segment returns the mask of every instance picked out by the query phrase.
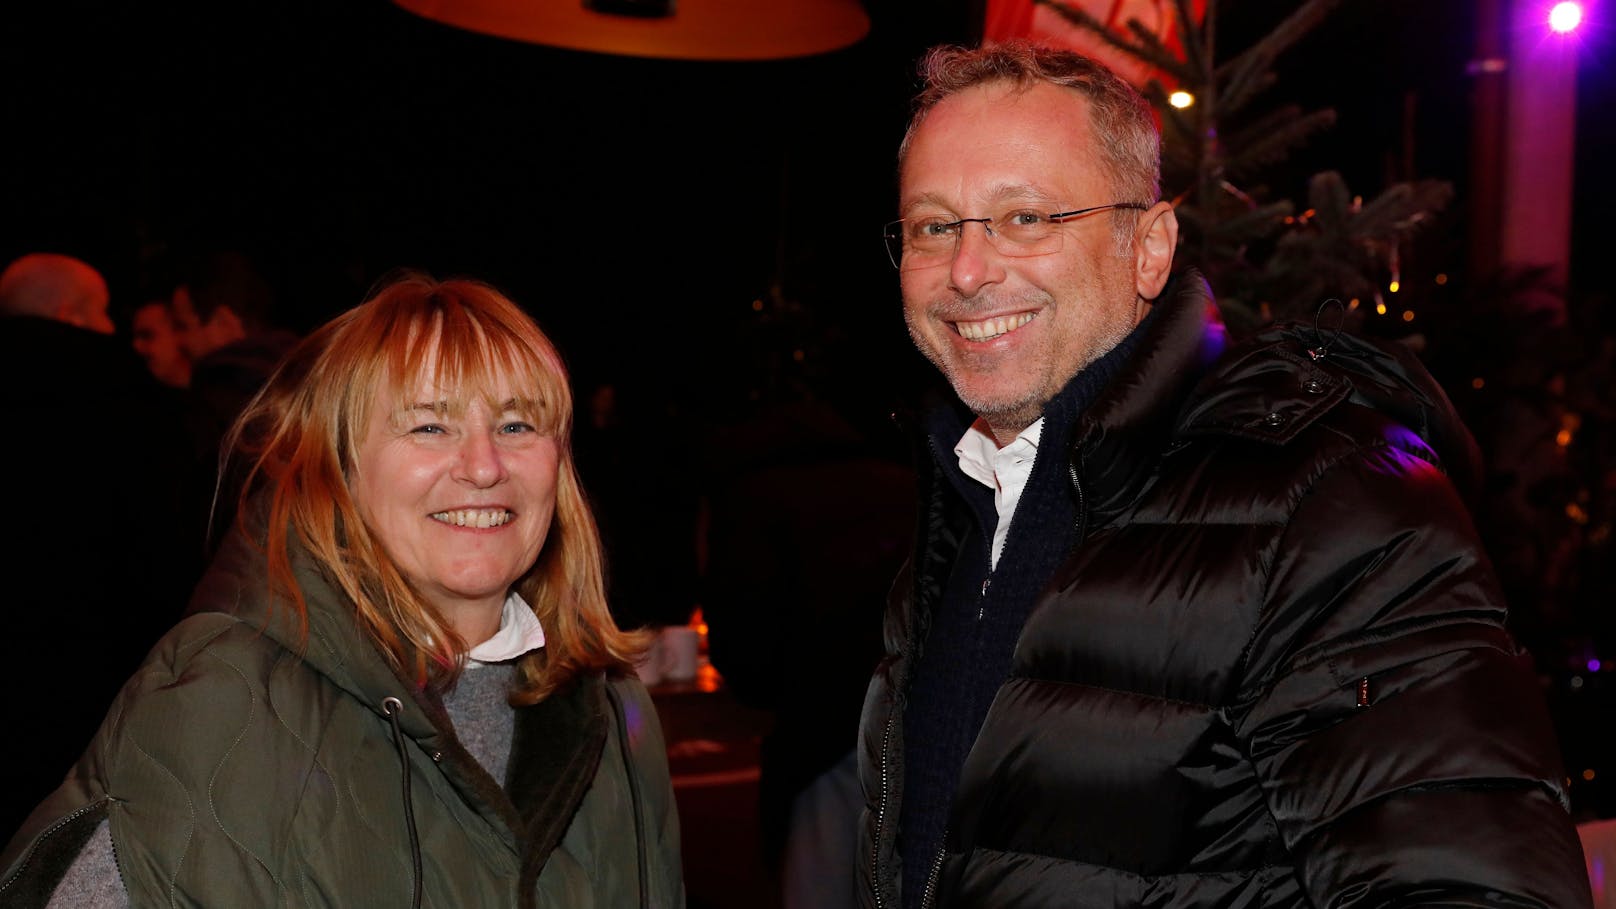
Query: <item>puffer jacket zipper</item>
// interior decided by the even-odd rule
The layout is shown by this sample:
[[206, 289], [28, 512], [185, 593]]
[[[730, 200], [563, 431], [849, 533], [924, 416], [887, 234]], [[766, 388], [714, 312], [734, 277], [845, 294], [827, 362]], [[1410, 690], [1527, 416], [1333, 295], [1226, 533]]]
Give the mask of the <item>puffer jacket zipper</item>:
[[648, 859], [649, 846], [642, 809], [642, 798], [635, 772], [624, 707], [618, 694], [608, 682], [605, 687], [608, 699], [611, 704], [618, 733], [620, 752], [629, 789], [637, 849], [638, 903], [640, 909], [649, 909], [649, 882]]
[[1076, 528], [1076, 537], [1074, 545], [1082, 543], [1086, 537], [1088, 510], [1086, 506], [1086, 496], [1082, 478], [1079, 455], [1075, 451], [1072, 457], [1068, 462], [1068, 472], [1078, 514]]
[[921, 909], [931, 909], [937, 896], [937, 887], [946, 852], [946, 842], [949, 830], [945, 827], [942, 838], [944, 845], [939, 845], [928, 874], [921, 902]]
[[885, 833], [890, 787], [889, 760], [889, 749], [897, 714], [895, 707], [888, 713], [883, 734], [880, 759], [880, 795], [877, 806], [876, 823], [876, 831], [872, 846], [872, 873], [875, 904], [878, 909], [884, 906], [883, 887], [885, 877], [881, 861], [882, 853], [882, 844], [885, 839]]

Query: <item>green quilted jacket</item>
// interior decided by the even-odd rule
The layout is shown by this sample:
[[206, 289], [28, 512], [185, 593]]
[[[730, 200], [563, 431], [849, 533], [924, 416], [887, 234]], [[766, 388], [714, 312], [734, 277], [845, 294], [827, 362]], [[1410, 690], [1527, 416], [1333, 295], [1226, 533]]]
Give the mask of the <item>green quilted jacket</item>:
[[[62, 786], [36, 809], [0, 855], [0, 907], [42, 906], [102, 819], [108, 820], [120, 875], [131, 906], [408, 908], [418, 879], [424, 907], [680, 907], [684, 904], [677, 819], [661, 733], [649, 696], [636, 680], [581, 677], [537, 705], [518, 709], [506, 785], [490, 777], [457, 740], [439, 701], [398, 677], [358, 629], [345, 600], [308, 564], [296, 566], [309, 606], [308, 644], [301, 646], [284, 608], [273, 608], [260, 555], [246, 544], [230, 544], [199, 586], [190, 615], [159, 642], [113, 703], [99, 732]], [[397, 698], [397, 728], [383, 706]]]

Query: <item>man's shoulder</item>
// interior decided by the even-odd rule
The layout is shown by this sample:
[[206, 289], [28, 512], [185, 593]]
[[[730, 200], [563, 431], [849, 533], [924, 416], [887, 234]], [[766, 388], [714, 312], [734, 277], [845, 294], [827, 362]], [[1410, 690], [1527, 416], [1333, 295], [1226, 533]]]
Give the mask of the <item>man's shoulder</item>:
[[1312, 326], [1279, 323], [1231, 348], [1197, 387], [1180, 413], [1177, 429], [1179, 438], [1234, 437], [1272, 448], [1304, 448], [1320, 453], [1390, 445], [1437, 464], [1469, 463], [1475, 459], [1474, 442], [1437, 381], [1407, 347], [1341, 331], [1322, 336]]

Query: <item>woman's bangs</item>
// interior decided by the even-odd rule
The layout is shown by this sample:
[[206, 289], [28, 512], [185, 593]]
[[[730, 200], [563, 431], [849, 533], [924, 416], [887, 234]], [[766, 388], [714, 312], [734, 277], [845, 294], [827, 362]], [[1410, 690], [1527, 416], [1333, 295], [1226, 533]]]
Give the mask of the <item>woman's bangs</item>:
[[504, 329], [503, 325], [483, 325], [471, 319], [445, 318], [412, 362], [409, 374], [416, 382], [410, 387], [438, 389], [440, 399], [453, 408], [461, 408], [477, 397], [497, 413], [509, 405], [544, 433], [560, 437], [570, 420], [570, 397], [552, 352], [534, 346], [531, 339]]

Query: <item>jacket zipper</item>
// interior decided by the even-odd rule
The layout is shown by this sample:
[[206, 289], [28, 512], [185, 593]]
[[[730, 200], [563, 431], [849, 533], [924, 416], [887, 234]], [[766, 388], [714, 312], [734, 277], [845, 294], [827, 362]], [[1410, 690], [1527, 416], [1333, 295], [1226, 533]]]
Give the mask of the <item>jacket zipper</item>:
[[1068, 468], [1070, 483], [1073, 489], [1078, 515], [1076, 528], [1077, 534], [1076, 543], [1081, 544], [1086, 536], [1086, 528], [1088, 516], [1086, 505], [1086, 497], [1079, 466], [1075, 457], [1068, 461]]
[[875, 904], [878, 909], [884, 905], [883, 892], [885, 878], [881, 864], [882, 844], [885, 838], [886, 819], [890, 785], [889, 767], [889, 748], [896, 716], [896, 710], [891, 710], [888, 715], [883, 734], [880, 764], [880, 798], [877, 806], [876, 833], [872, 845], [872, 863]]
[[[18, 880], [22, 878], [39, 846], [63, 827], [84, 814], [94, 810], [111, 799], [104, 797], [84, 806], [61, 819], [38, 836], [9, 879], [0, 884], [0, 894], [8, 889]], [[119, 867], [120, 883], [122, 877]], [[127, 894], [127, 888], [123, 891]], [[116, 848], [114, 854], [116, 858]]]
[[945, 826], [943, 833], [943, 844], [939, 845], [929, 873], [922, 896], [921, 909], [929, 909], [933, 904], [936, 898], [937, 886], [946, 850], [946, 842], [948, 831]]

